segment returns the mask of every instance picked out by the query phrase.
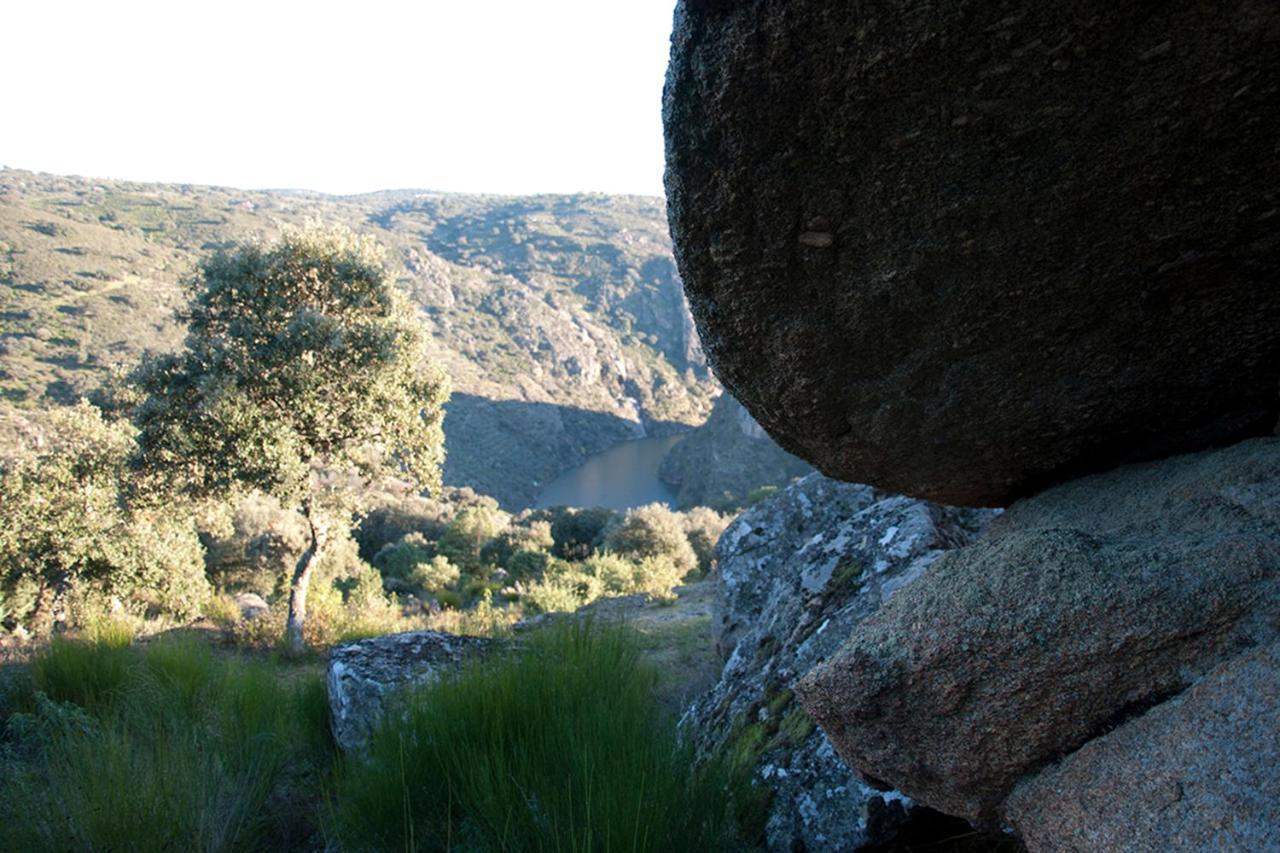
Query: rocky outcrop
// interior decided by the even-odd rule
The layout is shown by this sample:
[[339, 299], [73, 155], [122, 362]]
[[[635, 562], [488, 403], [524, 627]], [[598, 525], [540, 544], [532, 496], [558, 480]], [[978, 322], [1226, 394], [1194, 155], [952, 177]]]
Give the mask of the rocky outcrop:
[[249, 621], [270, 613], [270, 606], [262, 597], [255, 593], [249, 592], [240, 592], [235, 595], [234, 600], [236, 607], [240, 610], [241, 619]]
[[684, 0], [679, 4], [664, 102], [669, 214], [679, 265], [707, 355], [726, 386], [782, 446], [830, 475], [949, 503], [1001, 506], [1053, 482], [1120, 464], [1194, 451], [1269, 432], [1280, 413], [1280, 229], [1280, 156], [1273, 129], [1280, 124], [1280, 6], [1258, 0], [1162, 5], [1085, 2], [923, 4]]
[[[980, 821], [996, 822], [1006, 810], [1038, 837], [1057, 831], [1081, 805], [1085, 777], [1095, 770], [1116, 775], [1147, 773], [1147, 760], [1159, 763], [1168, 778], [1185, 776], [1191, 800], [1174, 810], [1186, 820], [1232, 821], [1239, 789], [1276, 790], [1280, 761], [1259, 762], [1244, 753], [1269, 740], [1274, 759], [1277, 687], [1265, 655], [1252, 664], [1241, 656], [1280, 637], [1280, 438], [1265, 438], [1223, 449], [1128, 467], [1070, 482], [1013, 505], [977, 543], [941, 556], [926, 576], [861, 623], [838, 653], [809, 673], [797, 688], [804, 705], [850, 765], [942, 811]], [[1168, 744], [1220, 704], [1238, 701], [1260, 710], [1206, 723], [1194, 748], [1182, 756]], [[1166, 805], [1137, 784], [1136, 795], [1113, 813], [1140, 812], [1148, 826], [1163, 819], [1154, 813]], [[1251, 817], [1280, 825], [1280, 800], [1271, 797], [1264, 806], [1248, 801]], [[1218, 785], [1203, 781], [1213, 765], [1202, 754], [1215, 749], [1230, 778]], [[1067, 755], [1062, 767], [1028, 783], [1045, 765]], [[1020, 782], [1027, 785], [1007, 808], [1004, 801]], [[1051, 794], [1043, 817], [1036, 814], [1038, 798]], [[1098, 832], [1128, 832], [1120, 822]]]
[[1192, 689], [1094, 741], [1017, 787], [1005, 806], [1008, 818], [1031, 849], [1116, 850], [1280, 850], [1280, 671], [1280, 644], [1275, 643], [1239, 655], [1211, 671]]
[[772, 791], [766, 830], [770, 850], [848, 850], [893, 830], [911, 805], [900, 794], [879, 792], [855, 777], [792, 697], [795, 679], [836, 650], [853, 629], [905, 585], [922, 575], [944, 550], [969, 542], [991, 514], [987, 511], [951, 509], [886, 494], [866, 486], [838, 483], [814, 473], [741, 515], [725, 532], [717, 545], [718, 569], [714, 630], [717, 648], [726, 661], [717, 685], [686, 712], [681, 727], [706, 752], [726, 748], [735, 759], [752, 763], [757, 784]]
[[491, 640], [432, 631], [418, 631], [376, 637], [334, 647], [330, 652], [327, 671], [327, 680], [331, 725], [335, 740], [344, 751], [353, 752], [364, 749], [371, 733], [383, 717], [388, 699], [400, 688], [432, 681], [444, 673], [456, 670], [472, 658], [492, 651], [496, 644]]
[[694, 430], [670, 451], [663, 460], [659, 473], [660, 478], [677, 492], [677, 506], [682, 509], [701, 505], [724, 510], [741, 506], [752, 491], [763, 486], [781, 486], [812, 471], [809, 465], [778, 447], [746, 410], [728, 394], [722, 394], [717, 400], [706, 423]]

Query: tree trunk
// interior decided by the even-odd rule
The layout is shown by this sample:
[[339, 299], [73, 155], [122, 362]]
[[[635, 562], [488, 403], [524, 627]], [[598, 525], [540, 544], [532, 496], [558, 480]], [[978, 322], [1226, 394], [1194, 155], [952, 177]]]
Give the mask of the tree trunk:
[[298, 560], [292, 577], [285, 638], [288, 652], [293, 655], [301, 655], [305, 650], [304, 636], [303, 632], [306, 615], [306, 600], [312, 574], [321, 557], [327, 541], [328, 527], [316, 519], [309, 504], [303, 508], [310, 532], [310, 543]]

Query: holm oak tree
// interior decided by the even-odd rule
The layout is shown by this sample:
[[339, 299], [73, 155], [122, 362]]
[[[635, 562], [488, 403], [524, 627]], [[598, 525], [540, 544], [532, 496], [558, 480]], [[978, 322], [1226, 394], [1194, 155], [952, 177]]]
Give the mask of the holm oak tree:
[[251, 243], [218, 253], [203, 263], [185, 316], [189, 332], [181, 352], [147, 360], [138, 371], [138, 385], [145, 398], [134, 412], [139, 429], [140, 465], [144, 474], [162, 479], [168, 488], [193, 497], [218, 499], [254, 490], [275, 496], [305, 517], [311, 537], [292, 574], [286, 637], [290, 650], [302, 650], [308, 584], [327, 543], [329, 527], [353, 513], [354, 485], [382, 476], [397, 476], [426, 489], [438, 488], [443, 457], [442, 406], [449, 393], [447, 378], [424, 361], [424, 331], [408, 300], [395, 289], [384, 268], [384, 253], [377, 241], [340, 227], [311, 226], [286, 232], [276, 245]]

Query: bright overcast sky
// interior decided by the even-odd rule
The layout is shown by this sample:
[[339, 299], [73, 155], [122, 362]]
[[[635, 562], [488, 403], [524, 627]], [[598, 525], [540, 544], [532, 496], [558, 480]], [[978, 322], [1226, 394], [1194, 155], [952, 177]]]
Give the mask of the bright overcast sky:
[[23, 169], [98, 177], [227, 185], [246, 188], [303, 188], [342, 193], [398, 188], [507, 193], [594, 191], [660, 195], [662, 166], [660, 98], [675, 0], [365, 0], [347, 3], [222, 0], [212, 3], [184, 2], [17, 0], [5, 6], [0, 54], [4, 96], [0, 109], [0, 164]]

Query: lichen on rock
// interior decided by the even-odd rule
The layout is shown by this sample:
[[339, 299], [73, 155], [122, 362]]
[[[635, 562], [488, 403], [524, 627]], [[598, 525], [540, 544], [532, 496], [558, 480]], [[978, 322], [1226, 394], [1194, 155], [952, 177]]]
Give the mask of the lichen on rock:
[[[838, 483], [814, 473], [742, 514], [724, 533], [717, 547], [718, 571], [714, 634], [725, 664], [718, 684], [684, 714], [682, 729], [705, 753], [723, 749], [735, 762], [751, 767], [757, 785], [770, 795], [764, 829], [769, 849], [851, 849], [874, 838], [872, 832], [889, 832], [906, 816], [911, 801], [895, 793], [876, 790], [847, 767], [793, 696], [794, 681], [836, 650], [853, 628], [905, 585], [922, 575], [945, 549], [969, 542], [993, 515], [990, 511], [953, 509], [886, 494], [866, 486]], [[869, 808], [878, 819], [868, 821]]]

